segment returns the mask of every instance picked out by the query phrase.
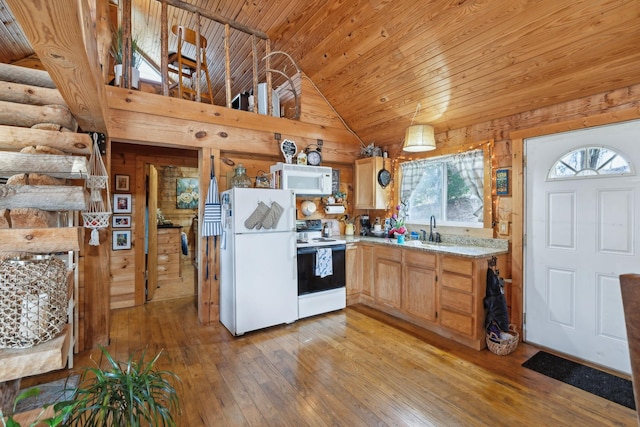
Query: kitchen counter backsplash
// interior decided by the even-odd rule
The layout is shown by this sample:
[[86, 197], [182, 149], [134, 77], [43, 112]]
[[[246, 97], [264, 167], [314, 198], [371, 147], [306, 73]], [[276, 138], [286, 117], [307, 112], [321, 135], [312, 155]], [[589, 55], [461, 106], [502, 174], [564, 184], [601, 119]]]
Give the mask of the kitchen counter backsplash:
[[507, 239], [485, 238], [456, 235], [441, 235], [442, 243], [446, 244], [462, 246], [467, 246], [488, 247], [496, 249], [508, 250], [508, 245], [509, 241]]
[[348, 243], [365, 242], [377, 243], [377, 244], [411, 248], [426, 251], [440, 253], [446, 253], [469, 257], [479, 257], [490, 256], [508, 253], [509, 247], [509, 241], [505, 239], [484, 238], [454, 235], [441, 235], [442, 243], [434, 243], [426, 242], [426, 246], [417, 240], [406, 240], [405, 243], [398, 244], [396, 238], [374, 237], [356, 235], [352, 236], [339, 236]]

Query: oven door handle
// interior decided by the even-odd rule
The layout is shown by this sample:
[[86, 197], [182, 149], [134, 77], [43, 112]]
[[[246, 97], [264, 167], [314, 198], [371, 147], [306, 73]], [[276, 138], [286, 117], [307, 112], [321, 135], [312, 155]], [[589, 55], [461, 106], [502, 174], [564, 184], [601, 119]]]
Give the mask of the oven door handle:
[[317, 249], [322, 248], [331, 249], [333, 253], [333, 251], [342, 251], [346, 250], [346, 245], [344, 244], [340, 244], [336, 245], [333, 245], [317, 246], [298, 248], [297, 250], [297, 254], [300, 255], [308, 254], [312, 254], [317, 252]]
[[316, 247], [305, 247], [303, 248], [298, 248], [297, 250], [297, 254], [300, 255], [316, 253]]

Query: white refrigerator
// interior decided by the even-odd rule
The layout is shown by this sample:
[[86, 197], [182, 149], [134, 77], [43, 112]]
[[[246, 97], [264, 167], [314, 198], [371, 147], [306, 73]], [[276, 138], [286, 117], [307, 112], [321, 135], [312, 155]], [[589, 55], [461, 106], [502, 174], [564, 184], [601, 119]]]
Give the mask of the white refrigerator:
[[220, 322], [234, 335], [241, 335], [247, 332], [280, 324], [294, 322], [298, 318], [297, 261], [295, 222], [295, 193], [291, 190], [240, 188], [234, 188], [221, 193], [223, 231], [220, 244]]

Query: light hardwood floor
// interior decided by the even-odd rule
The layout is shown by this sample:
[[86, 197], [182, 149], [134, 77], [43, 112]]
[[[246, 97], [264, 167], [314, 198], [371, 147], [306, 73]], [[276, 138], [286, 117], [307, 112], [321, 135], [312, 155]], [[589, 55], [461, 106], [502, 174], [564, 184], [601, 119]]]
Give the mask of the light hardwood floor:
[[183, 263], [181, 270], [181, 276], [179, 280], [168, 280], [162, 281], [156, 289], [153, 299], [147, 303], [153, 303], [173, 299], [191, 297], [195, 295], [194, 282], [194, 267], [189, 263]]
[[[486, 350], [479, 352], [471, 350], [365, 307], [358, 306], [233, 338], [221, 324], [200, 327], [192, 298], [185, 298], [112, 311], [110, 351], [118, 358], [125, 359], [129, 353], [147, 349], [148, 356], [163, 351], [160, 368], [174, 370], [181, 378], [180, 392], [183, 409], [180, 426], [564, 426], [637, 426], [636, 413], [629, 409], [521, 367], [521, 363], [538, 350], [523, 344], [510, 356], [497, 356]], [[25, 386], [67, 375], [66, 370], [23, 380]], [[98, 351], [76, 355], [76, 366], [86, 366]]]

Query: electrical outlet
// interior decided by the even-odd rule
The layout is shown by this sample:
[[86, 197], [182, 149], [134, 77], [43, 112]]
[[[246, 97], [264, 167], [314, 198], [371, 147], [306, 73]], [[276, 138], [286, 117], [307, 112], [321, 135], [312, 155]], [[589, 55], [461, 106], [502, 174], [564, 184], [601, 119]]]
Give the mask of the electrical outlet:
[[507, 235], [509, 231], [509, 225], [508, 221], [500, 221], [499, 224], [498, 229], [498, 233], [502, 235]]

